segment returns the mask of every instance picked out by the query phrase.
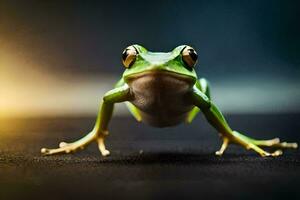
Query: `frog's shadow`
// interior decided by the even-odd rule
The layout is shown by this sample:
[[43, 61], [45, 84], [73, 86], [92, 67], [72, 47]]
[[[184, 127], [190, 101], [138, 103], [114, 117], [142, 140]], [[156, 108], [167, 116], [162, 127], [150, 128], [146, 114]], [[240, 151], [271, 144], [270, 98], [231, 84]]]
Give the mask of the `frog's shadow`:
[[150, 152], [136, 155], [122, 155], [112, 156], [104, 158], [101, 158], [99, 162], [104, 163], [111, 164], [126, 165], [130, 164], [134, 165], [136, 164], [140, 165], [155, 164], [167, 164], [182, 165], [203, 164], [201, 165], [212, 164], [239, 163], [246, 158], [252, 157], [252, 155], [243, 155], [245, 156], [234, 154], [228, 154], [221, 157], [216, 156], [213, 154], [198, 152], [194, 153], [182, 152]]

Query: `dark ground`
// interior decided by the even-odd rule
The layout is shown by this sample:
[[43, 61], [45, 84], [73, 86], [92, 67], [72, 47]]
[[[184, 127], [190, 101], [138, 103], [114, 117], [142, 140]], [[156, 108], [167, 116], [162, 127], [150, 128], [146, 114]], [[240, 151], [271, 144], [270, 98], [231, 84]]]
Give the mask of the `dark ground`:
[[[274, 158], [261, 158], [253, 152], [249, 152], [237, 146], [231, 146], [223, 157], [217, 157], [213, 154], [219, 147], [220, 141], [215, 131], [202, 119], [197, 118], [191, 126], [181, 125], [177, 127], [164, 129], [157, 129], [135, 122], [133, 118], [114, 118], [111, 125], [111, 134], [107, 141], [107, 146], [111, 151], [111, 156], [107, 158], [101, 158], [95, 143], [83, 151], [72, 155], [41, 156], [39, 152], [41, 147], [56, 147], [61, 140], [72, 141], [80, 137], [93, 127], [94, 118], [53, 118], [51, 119], [34, 119], [0, 120], [0, 199], [78, 199], [84, 197], [91, 199], [107, 199], [113, 197], [120, 199], [126, 199], [132, 197], [143, 199], [189, 199], [240, 198], [247, 199], [299, 199], [300, 171], [300, 155], [298, 150], [288, 150], [282, 157]], [[233, 128], [260, 138], [271, 138], [279, 136], [284, 140], [300, 142], [300, 114], [287, 114], [285, 115], [228, 115], [227, 119]]]

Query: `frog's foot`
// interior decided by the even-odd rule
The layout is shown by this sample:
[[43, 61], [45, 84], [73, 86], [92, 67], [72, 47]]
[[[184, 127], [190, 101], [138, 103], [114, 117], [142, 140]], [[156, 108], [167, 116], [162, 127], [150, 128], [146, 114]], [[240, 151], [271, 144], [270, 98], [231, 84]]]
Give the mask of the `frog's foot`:
[[[248, 150], [253, 150], [259, 154], [264, 157], [267, 156], [273, 156], [273, 157], [282, 155], [283, 153], [284, 152], [280, 149], [291, 148], [297, 149], [298, 145], [297, 143], [292, 143], [282, 142], [281, 143], [279, 138], [275, 138], [270, 140], [258, 140], [245, 136], [238, 132], [234, 131], [232, 131], [232, 135], [229, 136], [231, 137], [228, 137], [221, 135], [223, 138], [223, 143], [219, 151], [215, 152], [217, 153], [215, 154], [220, 156], [223, 154], [227, 147], [229, 143], [235, 143], [240, 145], [244, 147]], [[277, 148], [277, 150], [271, 153], [264, 150], [260, 147], [272, 147]]]
[[78, 150], [84, 149], [85, 147], [97, 138], [97, 133], [94, 131], [92, 131], [84, 137], [74, 142], [70, 143], [62, 142], [59, 144], [59, 148], [50, 149], [46, 148], [42, 148], [40, 152], [44, 155], [51, 155], [61, 153], [72, 153]]

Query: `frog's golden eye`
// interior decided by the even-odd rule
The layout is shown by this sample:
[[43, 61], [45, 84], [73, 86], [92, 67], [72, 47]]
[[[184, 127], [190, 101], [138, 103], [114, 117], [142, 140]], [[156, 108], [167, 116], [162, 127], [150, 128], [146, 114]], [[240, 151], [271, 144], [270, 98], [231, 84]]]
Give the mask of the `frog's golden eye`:
[[197, 62], [198, 56], [196, 52], [193, 48], [189, 46], [185, 46], [181, 53], [182, 55], [182, 59], [186, 66], [191, 69], [195, 66]]
[[133, 46], [131, 46], [127, 47], [123, 52], [122, 55], [122, 59], [123, 65], [127, 68], [131, 67], [134, 63], [136, 59], [138, 53], [137, 49]]

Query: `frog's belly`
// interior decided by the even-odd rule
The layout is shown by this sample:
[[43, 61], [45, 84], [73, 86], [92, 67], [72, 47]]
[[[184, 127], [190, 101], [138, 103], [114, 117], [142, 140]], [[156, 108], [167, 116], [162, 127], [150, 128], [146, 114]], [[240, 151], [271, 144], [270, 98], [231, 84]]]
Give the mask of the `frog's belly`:
[[179, 79], [170, 75], [162, 74], [164, 75], [156, 74], [149, 74], [142, 77], [140, 77], [129, 83], [131, 90], [134, 94], [135, 99], [131, 101], [140, 111], [142, 117], [142, 121], [150, 125], [158, 127], [172, 126], [182, 122], [185, 120], [187, 114], [193, 107], [188, 97], [191, 90], [192, 84], [189, 80], [185, 80]]

